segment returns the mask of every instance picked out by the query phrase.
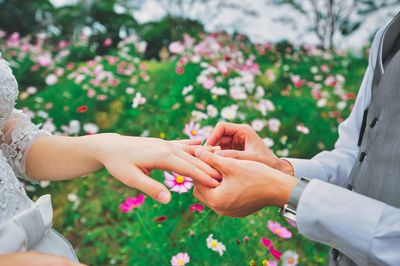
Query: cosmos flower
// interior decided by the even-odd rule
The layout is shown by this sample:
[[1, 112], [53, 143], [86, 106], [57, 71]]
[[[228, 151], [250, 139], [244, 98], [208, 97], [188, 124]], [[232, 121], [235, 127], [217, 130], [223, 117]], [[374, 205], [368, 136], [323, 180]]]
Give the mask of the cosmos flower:
[[196, 212], [200, 212], [199, 213], [203, 212], [204, 209], [203, 205], [196, 203], [193, 204], [189, 207], [191, 208], [189, 208], [192, 213]]
[[279, 224], [280, 223], [274, 222], [270, 220], [269, 222], [268, 220], [268, 224], [267, 226], [270, 231], [274, 234], [280, 237], [281, 238], [287, 239], [292, 237], [292, 233], [287, 229]]
[[120, 211], [124, 213], [127, 213], [131, 211], [135, 208], [137, 208], [141, 206], [144, 203], [145, 197], [143, 194], [139, 194], [135, 197], [130, 197], [126, 198], [124, 202], [121, 204], [119, 206]]
[[186, 124], [183, 132], [191, 139], [199, 139], [203, 140], [207, 137], [205, 134], [204, 130], [202, 129], [201, 128], [199, 123], [196, 123], [192, 121], [191, 121], [187, 124]]
[[298, 264], [298, 260], [299, 256], [296, 252], [292, 251], [289, 250], [289, 251], [284, 252], [281, 258], [282, 262], [282, 266], [294, 266]]
[[171, 191], [179, 193], [179, 194], [188, 192], [193, 186], [193, 180], [189, 178], [178, 174], [173, 172], [171, 173], [165, 171], [164, 174], [165, 179], [164, 182], [170, 189]]
[[224, 244], [220, 242], [213, 238], [213, 234], [212, 234], [210, 235], [209, 235], [206, 241], [207, 245], [208, 248], [219, 253], [219, 254], [221, 257], [226, 250], [226, 248]]
[[134, 108], [134, 109], [141, 105], [145, 104], [147, 100], [145, 97], [144, 98], [140, 92], [138, 92], [135, 96], [132, 101], [132, 108]]
[[190, 262], [190, 255], [189, 257], [188, 253], [183, 253], [181, 252], [171, 258], [171, 266], [183, 266]]
[[268, 249], [272, 256], [273, 256], [278, 260], [280, 260], [282, 253], [276, 249], [275, 248], [273, 245], [272, 240], [264, 238], [261, 238], [261, 243]]

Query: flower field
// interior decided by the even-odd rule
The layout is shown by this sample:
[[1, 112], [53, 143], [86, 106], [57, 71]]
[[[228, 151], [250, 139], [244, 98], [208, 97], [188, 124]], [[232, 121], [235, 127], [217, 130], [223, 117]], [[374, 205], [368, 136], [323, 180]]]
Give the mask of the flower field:
[[[0, 32], [0, 51], [10, 63], [20, 84], [20, 95], [17, 107], [22, 109], [51, 133], [72, 136], [102, 132], [116, 132], [122, 134], [169, 139], [197, 138], [205, 139], [214, 125], [220, 120], [250, 124], [278, 156], [310, 157], [320, 151], [332, 148], [337, 136], [337, 126], [350, 112], [366, 66], [368, 48], [358, 55], [343, 51], [326, 53], [309, 46], [295, 48], [288, 44], [252, 43], [245, 36], [216, 33], [193, 36], [186, 35], [181, 41], [172, 43], [162, 51], [160, 60], [147, 61], [142, 58], [147, 45], [135, 36], [129, 36], [114, 47], [111, 38], [99, 43], [90, 42], [84, 34], [72, 40], [58, 41], [51, 40], [44, 34], [21, 38], [17, 32], [10, 35]], [[26, 184], [26, 189], [34, 199], [45, 193], [52, 193], [56, 228], [71, 241], [81, 261], [90, 265], [325, 265], [327, 258], [327, 248], [303, 238], [279, 216], [277, 208], [268, 208], [243, 219], [220, 217], [198, 202], [191, 194], [193, 185], [189, 178], [156, 170], [151, 174], [174, 192], [170, 205], [161, 205], [137, 191], [125, 187], [102, 170], [94, 174], [73, 181], [54, 183]], [[104, 55], [96, 55], [95, 46], [110, 47]]]

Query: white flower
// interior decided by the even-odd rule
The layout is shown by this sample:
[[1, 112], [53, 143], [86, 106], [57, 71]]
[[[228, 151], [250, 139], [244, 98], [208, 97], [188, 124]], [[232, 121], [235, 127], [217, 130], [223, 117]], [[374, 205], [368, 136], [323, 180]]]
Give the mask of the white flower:
[[56, 131], [56, 127], [53, 122], [51, 118], [47, 119], [46, 120], [43, 124], [42, 129], [48, 132], [53, 133]]
[[278, 132], [280, 127], [281, 123], [278, 119], [274, 118], [268, 120], [268, 126], [270, 131], [275, 133]]
[[300, 124], [296, 126], [296, 130], [301, 133], [305, 134], [309, 134], [310, 131], [309, 128], [308, 128], [303, 125]]
[[212, 250], [218, 252], [221, 257], [223, 254], [226, 250], [226, 248], [224, 244], [220, 242], [213, 238], [213, 234], [209, 235], [206, 241], [207, 243], [207, 247]]
[[218, 114], [218, 110], [215, 106], [210, 104], [210, 105], [207, 106], [207, 112], [208, 116], [210, 116], [212, 118], [216, 117]]
[[182, 90], [182, 95], [186, 95], [193, 90], [193, 85], [191, 85], [184, 87]]
[[256, 119], [252, 121], [251, 125], [254, 130], [258, 132], [259, 132], [263, 130], [265, 126], [265, 121], [264, 121], [260, 119]]
[[327, 100], [324, 98], [320, 99], [317, 101], [317, 106], [321, 108], [321, 107], [325, 107], [327, 103]]
[[225, 95], [227, 94], [227, 90], [223, 88], [219, 87], [215, 87], [211, 89], [211, 93], [214, 95], [220, 96]]
[[61, 126], [61, 129], [68, 135], [77, 135], [80, 131], [80, 122], [77, 120], [71, 120], [68, 126], [64, 125]]
[[223, 108], [221, 112], [222, 119], [223, 118], [228, 120], [232, 120], [236, 118], [237, 113], [238, 109], [238, 105], [231, 105], [231, 106]]
[[58, 82], [58, 78], [55, 74], [51, 74], [47, 76], [45, 80], [46, 84], [51, 86], [52, 85], [56, 84]]
[[244, 88], [240, 86], [232, 86], [230, 89], [230, 95], [233, 100], [245, 100], [247, 97], [247, 95]]
[[264, 97], [265, 93], [265, 89], [263, 87], [259, 86], [256, 87], [256, 92], [255, 97], [258, 99]]
[[83, 127], [84, 131], [88, 134], [94, 134], [98, 133], [99, 129], [97, 125], [93, 123], [85, 123]]
[[270, 149], [274, 144], [274, 143], [273, 139], [266, 137], [268, 138], [264, 138], [263, 141]]
[[285, 252], [284, 252], [281, 258], [282, 264], [282, 266], [294, 266], [298, 264], [298, 260], [299, 256], [296, 252], [292, 251], [287, 251]]
[[138, 92], [135, 97], [132, 101], [132, 108], [137, 108], [137, 107], [146, 103], [147, 99], [145, 97], [144, 98], [140, 92]]
[[341, 101], [337, 104], [337, 108], [340, 110], [343, 110], [347, 105], [347, 103], [343, 101]]
[[126, 88], [126, 93], [129, 94], [134, 94], [135, 90], [135, 89], [131, 87], [127, 87], [129, 88]]

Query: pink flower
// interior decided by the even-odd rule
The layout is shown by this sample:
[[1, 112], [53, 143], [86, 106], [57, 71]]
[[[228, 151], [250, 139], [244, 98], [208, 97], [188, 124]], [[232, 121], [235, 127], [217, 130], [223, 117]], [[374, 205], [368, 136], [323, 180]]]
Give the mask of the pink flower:
[[284, 239], [290, 238], [292, 237], [292, 233], [287, 229], [279, 224], [280, 223], [274, 222], [270, 220], [269, 222], [268, 220], [268, 224], [267, 226], [270, 231], [281, 238], [286, 238]]
[[178, 174], [173, 172], [172, 174], [168, 173], [169, 172], [164, 172], [164, 176], [165, 178], [164, 183], [169, 187], [171, 191], [179, 193], [179, 194], [188, 192], [193, 186], [193, 180], [189, 178]]
[[200, 124], [192, 121], [190, 121], [189, 124], [186, 124], [183, 132], [191, 139], [199, 139], [203, 140], [207, 137], [204, 130], [200, 128]]
[[169, 46], [169, 50], [171, 53], [178, 54], [182, 54], [184, 51], [185, 47], [179, 42], [172, 42]]
[[206, 79], [202, 84], [205, 89], [210, 89], [214, 87], [215, 85], [215, 81], [211, 79]]
[[201, 211], [202, 213], [204, 209], [203, 205], [196, 203], [195, 203], [190, 206], [190, 210], [192, 213], [197, 212], [201, 213]]
[[276, 260], [263, 260], [262, 262], [262, 266], [278, 266], [278, 261]]
[[107, 47], [111, 46], [113, 41], [112, 40], [111, 38], [108, 38], [104, 40], [103, 44], [106, 48]]
[[130, 197], [126, 198], [124, 202], [120, 205], [119, 206], [120, 211], [124, 213], [127, 213], [131, 211], [135, 208], [137, 208], [141, 206], [144, 203], [145, 197], [143, 194], [138, 194], [137, 197]]
[[178, 253], [178, 254], [172, 257], [171, 260], [171, 266], [183, 266], [190, 262], [190, 256], [186, 253]]
[[272, 240], [267, 239], [265, 238], [261, 238], [261, 241], [264, 246], [268, 248], [272, 256], [273, 256], [278, 260], [280, 260], [282, 253], [274, 248], [272, 241]]

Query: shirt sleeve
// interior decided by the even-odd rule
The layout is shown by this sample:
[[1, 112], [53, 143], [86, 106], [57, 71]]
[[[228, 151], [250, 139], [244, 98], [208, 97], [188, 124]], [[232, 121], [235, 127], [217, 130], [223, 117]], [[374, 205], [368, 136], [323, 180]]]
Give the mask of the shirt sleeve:
[[377, 33], [374, 39], [370, 52], [368, 67], [364, 76], [356, 101], [353, 109], [350, 115], [344, 122], [339, 125], [339, 138], [335, 144], [335, 148], [331, 151], [324, 151], [318, 154], [310, 160], [305, 159], [285, 158], [293, 165], [295, 176], [300, 177], [306, 177], [311, 179], [315, 178], [342, 186], [344, 186], [346, 183], [359, 151], [358, 143], [358, 139], [363, 117], [364, 111], [369, 105], [371, 98], [371, 90], [372, 80], [379, 48], [379, 42], [385, 28], [381, 28]]
[[296, 219], [298, 229], [301, 234], [315, 241], [326, 244], [341, 251], [349, 257], [358, 265], [400, 265], [400, 254], [398, 248], [400, 245], [400, 209], [393, 207], [382, 202], [378, 201], [329, 183], [314, 179], [305, 188], [298, 204]]
[[3, 154], [7, 159], [17, 177], [30, 180], [26, 173], [26, 158], [30, 148], [34, 141], [39, 137], [51, 135], [47, 131], [41, 130], [38, 125], [33, 124], [28, 116], [21, 111], [15, 109], [8, 118], [0, 135], [0, 148]]

